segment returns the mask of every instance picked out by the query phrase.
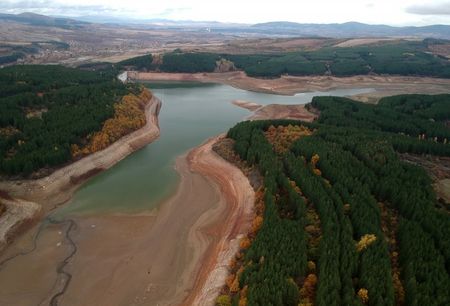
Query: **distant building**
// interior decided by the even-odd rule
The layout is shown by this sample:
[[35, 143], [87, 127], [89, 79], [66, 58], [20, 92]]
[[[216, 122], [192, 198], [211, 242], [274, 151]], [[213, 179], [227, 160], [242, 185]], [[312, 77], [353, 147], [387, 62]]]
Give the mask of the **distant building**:
[[119, 74], [117, 78], [122, 82], [125, 83], [128, 81], [128, 72], [126, 71], [122, 72], [124, 73]]

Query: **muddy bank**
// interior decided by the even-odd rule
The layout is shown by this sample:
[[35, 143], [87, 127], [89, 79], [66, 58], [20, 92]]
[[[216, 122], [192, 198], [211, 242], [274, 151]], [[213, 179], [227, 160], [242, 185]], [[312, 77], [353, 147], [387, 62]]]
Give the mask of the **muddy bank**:
[[318, 118], [318, 113], [314, 113], [307, 109], [304, 104], [292, 105], [275, 104], [263, 105], [258, 104], [254, 102], [242, 101], [236, 101], [236, 100], [231, 103], [239, 107], [244, 108], [252, 112], [252, 114], [245, 119], [250, 120], [258, 120], [281, 119], [285, 119], [300, 120], [308, 122], [311, 122]]
[[219, 184], [220, 190], [226, 201], [225, 211], [219, 215], [219, 219], [208, 229], [209, 233], [216, 235], [216, 239], [211, 243], [202, 260], [196, 264], [199, 268], [193, 289], [189, 295], [184, 301], [182, 305], [215, 305], [215, 300], [224, 284], [229, 273], [228, 268], [230, 262], [239, 249], [240, 239], [248, 232], [254, 216], [254, 191], [245, 175], [238, 168], [224, 160], [213, 151], [213, 145], [225, 136], [222, 135], [209, 140], [201, 146], [190, 152], [188, 158], [192, 169]]
[[318, 116], [305, 108], [305, 105], [289, 105], [271, 104], [262, 107], [256, 110], [248, 119], [251, 120], [288, 119], [305, 121], [306, 122], [313, 122]]
[[[79, 228], [73, 237], [78, 249], [77, 254], [73, 259], [68, 270], [72, 275], [72, 282], [64, 296], [60, 298], [61, 305], [77, 305], [84, 304], [88, 301], [89, 305], [171, 305], [180, 303], [190, 289], [196, 273], [197, 266], [209, 244], [213, 238], [202, 232], [202, 228], [215, 221], [224, 211], [226, 204], [217, 186], [204, 177], [192, 171], [185, 155], [176, 160], [176, 169], [182, 178], [175, 194], [161, 205], [158, 212], [136, 215], [109, 215], [75, 218]], [[96, 247], [101, 243], [101, 248]]]
[[6, 249], [0, 257], [0, 294], [0, 305], [48, 305], [54, 293], [60, 291], [60, 286], [65, 284], [58, 277], [57, 269], [60, 263], [67, 257], [70, 252], [70, 247], [64, 239], [64, 233], [67, 229], [67, 224], [49, 224], [45, 226], [37, 225], [34, 233], [27, 232], [14, 241], [13, 246]]
[[352, 97], [363, 102], [375, 103], [381, 97], [398, 94], [411, 93], [437, 94], [450, 92], [450, 79], [444, 79], [425, 77], [381, 76], [371, 76], [367, 75], [348, 77], [312, 76], [303, 77], [285, 76], [275, 79], [260, 79], [248, 77], [244, 72], [239, 72], [215, 73], [160, 73], [152, 72], [146, 73], [132, 72], [128, 73], [131, 80], [142, 81], [185, 81], [208, 82], [226, 84], [238, 88], [253, 91], [284, 95], [293, 95], [300, 92], [321, 91], [326, 91], [337, 89], [355, 88], [356, 86], [362, 88], [373, 88], [377, 91], [370, 93]]
[[[159, 135], [158, 116], [161, 105], [161, 103], [156, 97], [152, 97], [145, 109], [147, 121], [144, 127], [123, 137], [105, 149], [85, 157], [69, 165], [57, 170], [47, 177], [35, 180], [4, 181], [0, 181], [0, 189], [2, 196], [10, 199], [9, 204], [10, 209], [1, 217], [0, 236], [0, 248], [2, 244], [1, 241], [1, 236], [11, 238], [13, 233], [16, 233], [18, 229], [23, 228], [20, 224], [30, 221], [37, 216], [37, 211], [41, 215], [45, 215], [56, 206], [69, 200], [77, 188], [88, 179], [98, 173], [111, 167], [130, 154], [146, 145], [156, 139]], [[7, 201], [7, 199], [1, 201]]]
[[0, 219], [0, 251], [7, 245], [10, 240], [26, 226], [26, 223], [31, 223], [41, 212], [41, 207], [39, 204], [32, 202], [16, 199], [1, 199], [6, 208], [6, 210]]
[[[188, 305], [211, 305], [223, 284], [227, 275], [227, 265], [237, 250], [240, 236], [247, 232], [252, 216], [254, 193], [245, 176], [236, 168], [222, 159], [212, 151], [212, 146], [219, 138], [213, 138], [193, 150], [186, 156], [179, 157], [176, 162], [176, 168], [182, 178], [175, 194], [160, 206], [160, 210], [154, 214], [131, 216], [107, 216], [76, 219], [79, 229], [74, 238], [79, 251], [71, 263], [69, 271], [73, 274], [72, 282], [66, 293], [61, 299], [62, 305], [77, 305], [85, 303], [87, 297], [92, 305], [177, 305], [181, 303]], [[102, 249], [94, 247], [102, 242]]]
[[[38, 236], [23, 235], [0, 259], [0, 263], [12, 255], [16, 256], [0, 266], [0, 283], [4, 284], [0, 290], [0, 304], [17, 305], [27, 301], [31, 304], [47, 303], [65, 288], [70, 274], [70, 282], [64, 294], [57, 296], [58, 304], [63, 305], [173, 305], [179, 304], [206, 305], [211, 304], [227, 276], [227, 265], [237, 249], [240, 235], [247, 233], [247, 227], [251, 220], [254, 197], [253, 190], [240, 170], [229, 164], [212, 151], [212, 146], [218, 138], [214, 138], [176, 160], [176, 168], [182, 178], [175, 194], [161, 205], [159, 211], [132, 215], [110, 215], [73, 217], [74, 227], [70, 229], [68, 222], [57, 224], [51, 223], [37, 229]], [[63, 273], [57, 273], [56, 268], [63, 264]], [[29, 267], [33, 261], [33, 268], [20, 270], [21, 265]], [[32, 285], [39, 277], [39, 286]], [[75, 249], [76, 253], [66, 262]], [[25, 298], [22, 292], [30, 292]]]
[[239, 100], [235, 100], [231, 103], [237, 106], [248, 110], [253, 112], [262, 107], [263, 106], [259, 104], [254, 102], [248, 101]]

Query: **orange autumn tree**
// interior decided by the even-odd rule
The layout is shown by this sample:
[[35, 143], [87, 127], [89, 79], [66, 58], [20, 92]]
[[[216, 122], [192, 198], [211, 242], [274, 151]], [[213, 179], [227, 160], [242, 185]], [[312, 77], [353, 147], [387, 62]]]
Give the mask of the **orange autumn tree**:
[[247, 304], [247, 298], [248, 290], [248, 286], [246, 286], [248, 285], [244, 286], [240, 292], [239, 306], [246, 306]]
[[367, 289], [363, 288], [361, 288], [358, 292], [357, 294], [358, 296], [361, 300], [363, 304], [367, 304], [369, 300], [369, 294]]
[[239, 291], [239, 279], [244, 269], [245, 268], [241, 266], [237, 272], [235, 273], [237, 274], [230, 274], [227, 279], [226, 282], [226, 284], [230, 292], [231, 293], [235, 293]]
[[256, 234], [261, 227], [263, 223], [263, 217], [261, 216], [255, 216], [257, 217], [253, 220], [252, 225], [251, 232], [252, 234]]
[[302, 136], [310, 136], [313, 132], [304, 126], [300, 125], [290, 125], [285, 126], [281, 126], [276, 127], [271, 125], [265, 133], [266, 138], [273, 146], [275, 151], [279, 153], [286, 152], [292, 144]]
[[240, 246], [239, 244], [241, 250], [244, 250], [249, 248], [251, 244], [251, 242], [249, 238], [248, 237], [244, 237], [240, 242]]
[[139, 95], [129, 94], [123, 97], [120, 102], [114, 105], [114, 116], [104, 122], [102, 129], [92, 135], [88, 136], [89, 143], [81, 149], [77, 144], [71, 146], [72, 158], [78, 158], [102, 150], [125, 135], [140, 128], [146, 124], [145, 111], [145, 106], [151, 98], [152, 96], [151, 92], [144, 87]]
[[317, 168], [317, 163], [319, 162], [320, 158], [318, 154], [314, 154], [311, 158], [311, 163], [313, 170], [314, 173], [319, 176], [322, 174], [320, 170], [320, 169]]
[[316, 292], [316, 288], [318, 280], [317, 276], [314, 274], [309, 274], [305, 279], [302, 287], [300, 290], [300, 296], [303, 303], [303, 305], [308, 305], [313, 303], [315, 298]]

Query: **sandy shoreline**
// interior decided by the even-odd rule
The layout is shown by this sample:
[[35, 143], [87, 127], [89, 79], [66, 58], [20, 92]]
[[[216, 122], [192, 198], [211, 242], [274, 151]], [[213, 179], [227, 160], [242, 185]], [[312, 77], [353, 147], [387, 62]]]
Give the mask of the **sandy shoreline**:
[[[221, 158], [211, 149], [219, 137], [215, 137], [177, 159], [176, 168], [182, 178], [175, 194], [161, 205], [157, 214], [82, 216], [72, 218], [76, 226], [70, 235], [78, 250], [65, 269], [71, 276], [70, 285], [58, 301], [62, 305], [202, 305], [211, 305], [225, 280], [228, 264], [238, 248], [239, 237], [247, 232], [253, 213], [254, 192], [247, 179], [241, 171]], [[24, 254], [0, 266], [0, 282], [4, 284], [0, 289], [0, 304], [12, 305], [24, 302], [35, 303], [41, 301], [48, 302], [62, 286], [64, 278], [55, 272], [54, 267], [66, 257], [72, 249], [65, 236], [68, 227], [67, 223], [53, 224], [38, 229], [39, 236], [23, 237], [1, 258], [0, 262], [15, 254]], [[33, 260], [33, 269], [20, 269], [21, 266], [27, 265]], [[39, 286], [33, 285], [39, 277]], [[29, 294], [24, 297], [23, 292], [28, 290]]]
[[[57, 170], [50, 175], [40, 179], [34, 180], [0, 181], [0, 191], [15, 200], [9, 201], [9, 205], [15, 208], [6, 213], [6, 216], [15, 220], [14, 224], [3, 222], [0, 223], [0, 246], [2, 245], [1, 236], [11, 238], [11, 231], [20, 226], [20, 224], [35, 217], [37, 212], [44, 215], [56, 206], [68, 201], [72, 196], [76, 189], [80, 187], [85, 181], [94, 175], [111, 167], [124, 158], [139, 149], [156, 139], [159, 135], [158, 116], [161, 105], [161, 103], [156, 97], [152, 96], [152, 99], [146, 104], [145, 111], [147, 121], [144, 127], [123, 137], [105, 149], [85, 157], [69, 165]], [[32, 210], [36, 213], [31, 216], [29, 207], [33, 207]], [[13, 217], [9, 215], [13, 213]]]
[[354, 98], [363, 102], [375, 102], [381, 97], [405, 93], [422, 93], [427, 94], [450, 93], [450, 79], [443, 79], [427, 77], [380, 76], [376, 75], [366, 75], [347, 77], [317, 76], [295, 77], [297, 76], [284, 76], [274, 79], [261, 79], [249, 77], [243, 72], [212, 73], [170, 73], [150, 72], [146, 73], [138, 72], [129, 72], [129, 76], [131, 80], [140, 81], [191, 81], [208, 83], [217, 83], [229, 85], [240, 89], [268, 93], [284, 95], [293, 95], [300, 92], [323, 91], [327, 91], [335, 89], [357, 88], [374, 88], [375, 92], [354, 96]]
[[[237, 250], [240, 236], [246, 233], [252, 218], [254, 193], [247, 179], [240, 170], [228, 163], [212, 151], [212, 146], [221, 137], [215, 137], [177, 159], [176, 168], [182, 178], [175, 194], [161, 205], [156, 216], [103, 216], [75, 220], [80, 228], [75, 237], [79, 252], [71, 264], [70, 270], [73, 274], [73, 282], [61, 300], [62, 305], [78, 305], [85, 302], [84, 298], [88, 297], [91, 305], [212, 305], [228, 274], [227, 266]], [[94, 248], [102, 240], [102, 250]], [[103, 258], [102, 262], [98, 263], [98, 258]], [[124, 279], [128, 283], [124, 287]], [[88, 266], [89, 270], [82, 268]]]
[[217, 235], [217, 239], [211, 244], [202, 261], [198, 263], [199, 269], [193, 290], [182, 305], [214, 305], [215, 299], [218, 295], [229, 273], [228, 268], [230, 262], [239, 249], [239, 242], [242, 237], [247, 234], [254, 216], [254, 191], [245, 175], [238, 168], [224, 160], [211, 149], [215, 143], [224, 137], [223, 135], [208, 140], [207, 142], [191, 151], [188, 157], [191, 169], [210, 179], [220, 186], [220, 190], [226, 199], [226, 213], [220, 215], [222, 222], [217, 222], [213, 227], [209, 228], [209, 232]]

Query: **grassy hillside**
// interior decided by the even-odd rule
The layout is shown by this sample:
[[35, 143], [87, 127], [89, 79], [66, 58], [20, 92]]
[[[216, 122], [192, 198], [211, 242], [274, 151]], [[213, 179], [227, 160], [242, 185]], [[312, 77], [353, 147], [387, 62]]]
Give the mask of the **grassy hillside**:
[[423, 169], [400, 160], [397, 151], [450, 157], [449, 130], [445, 125], [449, 118], [450, 95], [429, 96], [408, 95], [385, 98], [377, 105], [365, 105], [345, 98], [329, 97], [315, 97], [310, 106], [321, 111], [318, 123], [308, 124], [297, 121], [257, 121], [240, 123], [228, 132], [228, 137], [234, 140], [234, 149], [243, 160], [257, 168], [264, 177], [264, 188], [257, 193], [256, 216], [249, 236], [241, 241], [241, 250], [231, 265], [232, 272], [219, 302], [236, 305], [241, 301], [249, 305], [377, 305], [449, 305], [450, 267], [450, 222], [449, 211], [439, 205], [431, 185], [431, 180]]
[[95, 134], [102, 129], [104, 122], [115, 116], [116, 104], [122, 101], [122, 97], [131, 93], [138, 93], [139, 89], [130, 85], [127, 87], [115, 79], [115, 75], [107, 73], [84, 71], [56, 66], [12, 66], [0, 70], [0, 90], [2, 94], [0, 98], [0, 173], [8, 175], [27, 175], [42, 168], [61, 165], [73, 158], [73, 146], [82, 147], [87, 146]]

